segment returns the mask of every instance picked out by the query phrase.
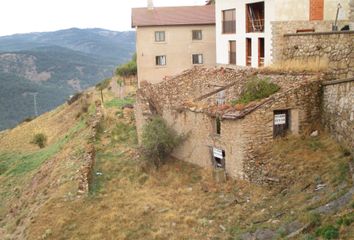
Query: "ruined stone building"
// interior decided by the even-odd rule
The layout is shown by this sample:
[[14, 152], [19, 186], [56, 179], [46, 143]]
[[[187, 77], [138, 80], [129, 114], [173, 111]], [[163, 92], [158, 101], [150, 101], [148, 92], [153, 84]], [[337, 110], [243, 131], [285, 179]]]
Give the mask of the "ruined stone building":
[[[216, 44], [217, 64], [226, 64], [244, 66], [261, 67], [286, 60], [288, 56], [283, 57], [283, 49], [288, 47], [287, 44], [289, 37], [284, 37], [284, 34], [292, 34], [303, 33], [318, 34], [325, 32], [332, 32], [332, 29], [343, 30], [354, 30], [354, 0], [342, 0], [338, 1], [330, 0], [266, 0], [262, 1], [256, 0], [242, 0], [238, 1], [230, 0], [217, 0], [215, 11], [216, 21]], [[339, 34], [332, 38], [340, 38]], [[323, 61], [326, 63], [327, 55]], [[322, 34], [326, 38], [329, 36]], [[300, 50], [297, 54], [301, 54]]]
[[[220, 68], [205, 69], [201, 68], [193, 68], [172, 79], [156, 84], [146, 84], [138, 91], [136, 109], [136, 119], [139, 136], [145, 122], [154, 114], [160, 114], [179, 134], [189, 134], [188, 138], [173, 154], [176, 158], [209, 168], [216, 167], [224, 168], [228, 175], [237, 178], [245, 179], [257, 182], [263, 182], [272, 177], [269, 168], [271, 160], [270, 152], [272, 143], [277, 136], [281, 136], [288, 131], [294, 134], [300, 134], [311, 129], [313, 124], [320, 120], [320, 106], [321, 86], [318, 75], [306, 74], [297, 75], [276, 73], [270, 74], [258, 72], [254, 70], [236, 70]], [[276, 93], [267, 98], [244, 105], [231, 106], [230, 101], [238, 98], [246, 82], [252, 78], [266, 79], [280, 86], [280, 90]]]
[[208, 66], [215, 66], [215, 14], [214, 5], [178, 7], [154, 7], [151, 0], [147, 8], [136, 8], [132, 9], [132, 25], [136, 30], [136, 45], [138, 72], [138, 80], [139, 84], [144, 81], [152, 83], [157, 83], [169, 78], [195, 65]]

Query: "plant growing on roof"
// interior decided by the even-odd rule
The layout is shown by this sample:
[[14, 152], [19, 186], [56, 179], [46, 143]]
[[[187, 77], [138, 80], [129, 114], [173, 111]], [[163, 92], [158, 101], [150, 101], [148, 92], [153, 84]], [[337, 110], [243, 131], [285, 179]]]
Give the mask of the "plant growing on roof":
[[269, 78], [267, 78], [261, 79], [257, 77], [253, 77], [246, 83], [239, 98], [230, 101], [233, 106], [237, 104], [247, 104], [253, 101], [266, 98], [273, 94], [277, 92], [280, 88], [277, 84], [270, 82]]

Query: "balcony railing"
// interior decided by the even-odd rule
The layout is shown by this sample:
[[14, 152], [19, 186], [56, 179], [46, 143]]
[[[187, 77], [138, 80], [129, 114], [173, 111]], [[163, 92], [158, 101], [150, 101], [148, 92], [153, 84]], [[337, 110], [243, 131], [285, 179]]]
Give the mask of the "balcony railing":
[[252, 64], [252, 56], [247, 56], [246, 61], [246, 66], [251, 66]]
[[264, 57], [260, 57], [259, 60], [259, 67], [264, 67]]
[[229, 64], [234, 65], [236, 65], [236, 52], [229, 52]]
[[222, 24], [222, 32], [225, 34], [229, 34], [236, 33], [236, 21], [234, 20], [230, 21], [223, 21]]
[[247, 32], [264, 32], [264, 19], [255, 19], [251, 20], [248, 20], [247, 28]]

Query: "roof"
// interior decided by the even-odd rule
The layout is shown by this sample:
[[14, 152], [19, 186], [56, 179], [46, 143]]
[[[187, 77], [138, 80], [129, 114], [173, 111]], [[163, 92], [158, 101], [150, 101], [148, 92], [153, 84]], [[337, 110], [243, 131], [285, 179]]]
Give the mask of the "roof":
[[[312, 73], [295, 73], [272, 72], [265, 70], [246, 68], [231, 69], [227, 68], [202, 68], [196, 67], [186, 71], [175, 77], [157, 84], [148, 84], [138, 90], [138, 95], [147, 99], [159, 110], [166, 107], [177, 110], [178, 112], [185, 111], [190, 111], [198, 113], [204, 113], [213, 116], [218, 116], [224, 119], [234, 120], [242, 118], [261, 107], [269, 103], [275, 102], [279, 98], [292, 94], [311, 84], [320, 84], [319, 80], [322, 76]], [[262, 79], [267, 79], [271, 82], [275, 83], [280, 87], [279, 91], [266, 98], [253, 101], [247, 104], [237, 104], [233, 106], [229, 103], [233, 100], [239, 98], [246, 83], [254, 77]], [[218, 105], [216, 101], [222, 91], [225, 104]]]
[[215, 24], [215, 9], [214, 5], [208, 5], [204, 6], [194, 6], [172, 7], [156, 7], [151, 9], [147, 8], [132, 8], [132, 27], [155, 26], [161, 26], [184, 25], [211, 25]]

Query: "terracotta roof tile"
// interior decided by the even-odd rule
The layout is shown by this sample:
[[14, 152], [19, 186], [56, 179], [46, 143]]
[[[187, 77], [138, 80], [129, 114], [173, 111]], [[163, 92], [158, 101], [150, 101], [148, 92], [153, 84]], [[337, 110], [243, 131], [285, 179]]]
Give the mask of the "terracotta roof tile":
[[195, 6], [173, 7], [156, 7], [152, 9], [144, 8], [132, 8], [132, 27], [141, 26], [160, 26], [183, 25], [196, 25], [215, 24], [215, 10], [214, 5], [209, 5], [205, 6]]

